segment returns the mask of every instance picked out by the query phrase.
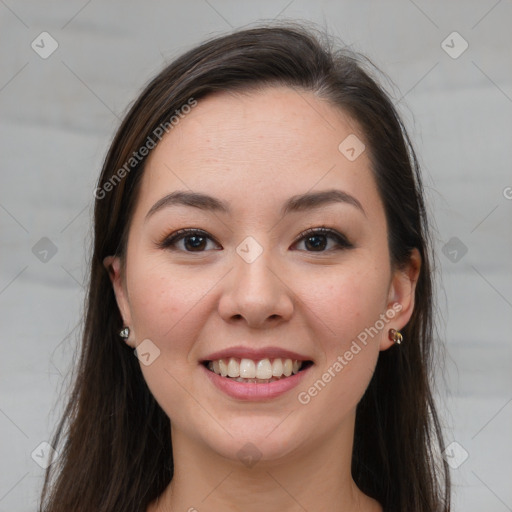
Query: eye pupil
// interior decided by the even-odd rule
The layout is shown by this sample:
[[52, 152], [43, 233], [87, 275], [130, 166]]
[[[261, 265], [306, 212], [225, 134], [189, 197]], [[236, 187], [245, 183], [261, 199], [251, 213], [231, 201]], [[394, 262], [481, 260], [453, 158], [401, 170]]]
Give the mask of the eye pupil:
[[[313, 243], [309, 245], [315, 249], [324, 249], [325, 247], [325, 238], [327, 238], [323, 235], [315, 235], [307, 238], [306, 243], [306, 245], [310, 243], [311, 240], [317, 239], [317, 243], [313, 242]], [[319, 242], [318, 241], [319, 238], [324, 239]]]
[[[185, 244], [187, 248], [192, 248], [192, 250], [196, 249], [195, 250], [204, 248], [204, 243], [205, 237], [193, 235], [194, 236], [187, 236], [185, 240]], [[192, 243], [189, 242], [192, 240]]]

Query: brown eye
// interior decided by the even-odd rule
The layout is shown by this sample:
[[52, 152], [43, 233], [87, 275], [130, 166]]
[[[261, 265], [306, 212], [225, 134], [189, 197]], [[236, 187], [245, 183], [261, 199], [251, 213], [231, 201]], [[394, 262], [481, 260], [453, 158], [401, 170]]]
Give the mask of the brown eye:
[[189, 235], [182, 238], [184, 241], [184, 245], [187, 250], [195, 251], [198, 250], [204, 250], [206, 246], [206, 237], [201, 236], [197, 235]]
[[[210, 236], [205, 232], [201, 230], [189, 229], [182, 229], [172, 234], [162, 241], [158, 247], [171, 250], [180, 250], [186, 252], [204, 252], [208, 245], [208, 241], [212, 241], [216, 244]], [[177, 245], [181, 242], [181, 246]]]
[[[296, 245], [300, 242], [304, 242], [306, 252], [328, 252], [332, 250], [338, 250], [352, 248], [353, 246], [343, 235], [330, 228], [313, 228], [305, 231], [300, 234], [298, 240], [294, 245]], [[212, 237], [202, 230], [192, 229], [182, 229], [170, 235], [157, 245], [161, 248], [174, 251], [193, 252], [204, 252], [208, 250], [208, 243], [213, 242], [219, 248], [220, 246]]]
[[[298, 242], [304, 241], [307, 252], [328, 252], [329, 250], [346, 249], [353, 247], [353, 245], [342, 235], [333, 229], [327, 228], [312, 228], [300, 233]], [[335, 242], [326, 250], [329, 245], [329, 239]]]

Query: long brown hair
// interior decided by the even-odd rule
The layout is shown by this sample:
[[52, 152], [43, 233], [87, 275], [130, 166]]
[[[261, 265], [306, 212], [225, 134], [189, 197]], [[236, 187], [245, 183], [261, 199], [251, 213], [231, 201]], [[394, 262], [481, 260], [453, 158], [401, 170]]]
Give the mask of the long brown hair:
[[149, 83], [127, 113], [108, 151], [95, 194], [94, 241], [81, 350], [67, 404], [51, 443], [61, 455], [48, 467], [41, 498], [40, 512], [141, 512], [165, 489], [174, 474], [169, 418], [155, 401], [144, 380], [137, 358], [119, 338], [122, 320], [103, 259], [114, 254], [123, 257], [132, 214], [146, 157], [140, 157], [140, 148], [158, 142], [159, 127], [169, 127], [170, 118], [192, 99], [198, 100], [216, 91], [243, 90], [278, 84], [314, 93], [357, 120], [366, 138], [373, 172], [387, 217], [390, 261], [396, 268], [406, 263], [413, 248], [418, 248], [422, 261], [412, 317], [402, 332], [406, 342], [381, 353], [372, 380], [357, 409], [352, 465], [353, 478], [361, 490], [379, 501], [387, 512], [447, 512], [450, 507], [449, 475], [446, 463], [438, 456], [444, 445], [431, 389], [431, 370], [433, 342], [433, 311], [432, 250], [418, 162], [408, 136], [390, 98], [378, 84], [366, 59], [344, 49], [336, 49], [328, 37], [292, 24], [245, 29], [206, 41], [171, 63]]

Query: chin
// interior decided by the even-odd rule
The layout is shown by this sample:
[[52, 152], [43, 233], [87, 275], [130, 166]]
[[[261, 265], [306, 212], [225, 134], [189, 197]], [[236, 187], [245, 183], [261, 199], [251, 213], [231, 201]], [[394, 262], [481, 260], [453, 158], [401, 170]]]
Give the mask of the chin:
[[245, 418], [238, 418], [233, 422], [223, 425], [226, 430], [219, 426], [213, 435], [209, 435], [207, 439], [202, 439], [213, 450], [223, 457], [241, 463], [251, 468], [256, 462], [275, 462], [289, 455], [302, 444], [302, 438], [289, 424], [285, 427], [280, 423], [287, 423], [281, 418], [263, 418], [259, 420], [249, 416]]

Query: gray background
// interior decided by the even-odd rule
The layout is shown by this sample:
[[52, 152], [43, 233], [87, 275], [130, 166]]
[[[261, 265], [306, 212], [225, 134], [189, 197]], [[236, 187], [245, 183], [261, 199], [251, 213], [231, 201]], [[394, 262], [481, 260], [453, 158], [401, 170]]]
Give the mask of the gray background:
[[[457, 2], [393, 1], [321, 1], [287, 0], [235, 2], [226, 0], [162, 1], [26, 1], [0, 0], [0, 241], [1, 245], [0, 296], [1, 345], [0, 372], [0, 512], [34, 511], [42, 479], [47, 446], [39, 444], [49, 440], [62, 407], [57, 397], [66, 387], [78, 337], [91, 232], [92, 193], [107, 147], [122, 114], [144, 84], [167, 62], [206, 37], [267, 19], [310, 20], [324, 27], [354, 49], [363, 52], [391, 77], [396, 87], [391, 89], [409, 128], [423, 166], [429, 204], [437, 230], [439, 338], [446, 342], [445, 369], [436, 379], [447, 444], [456, 441], [447, 455], [454, 466], [454, 511], [512, 511], [512, 388], [511, 384], [512, 278], [511, 268], [512, 156], [512, 2], [491, 0]], [[45, 30], [59, 45], [45, 60], [31, 46], [32, 41], [41, 55], [52, 47]], [[468, 49], [455, 58], [466, 42]]]

